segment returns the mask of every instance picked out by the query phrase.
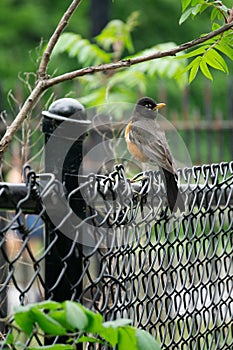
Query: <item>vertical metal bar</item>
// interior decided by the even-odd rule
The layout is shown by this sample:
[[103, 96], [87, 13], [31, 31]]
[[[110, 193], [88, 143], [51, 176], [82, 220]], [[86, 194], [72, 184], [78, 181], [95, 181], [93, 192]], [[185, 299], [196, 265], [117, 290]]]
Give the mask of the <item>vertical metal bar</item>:
[[[3, 236], [0, 236], [0, 307], [1, 305], [0, 314], [0, 332], [4, 335], [6, 323], [3, 321], [7, 314], [7, 288], [3, 287], [7, 276], [8, 271], [8, 267], [4, 258], [4, 256], [1, 250], [5, 250], [6, 248], [6, 238], [3, 233]], [[0, 212], [0, 231], [4, 226], [4, 219], [6, 215], [6, 213], [4, 212]]]
[[199, 109], [196, 113], [195, 117], [196, 123], [193, 131], [194, 135], [194, 139], [195, 141], [194, 145], [195, 145], [193, 149], [194, 151], [195, 158], [194, 160], [195, 164], [199, 164], [204, 162], [203, 156], [201, 154], [201, 129], [198, 128], [198, 124], [200, 124], [200, 113]]
[[[80, 127], [84, 131], [88, 124], [83, 123], [77, 124], [72, 117], [80, 112], [82, 118], [85, 109], [76, 100], [70, 99], [62, 99], [54, 102], [47, 112], [43, 112], [44, 117], [42, 127], [42, 129], [45, 134], [45, 169], [46, 173], [51, 173], [70, 191], [78, 186], [78, 176], [83, 156], [83, 136], [80, 132]], [[46, 256], [45, 265], [45, 283], [46, 285], [45, 298], [61, 302], [65, 300], [78, 300], [82, 292], [82, 283], [81, 279], [82, 273], [82, 245], [74, 244], [73, 240], [66, 236], [66, 233], [56, 229], [56, 225], [50, 218], [48, 213], [48, 219], [45, 223], [46, 229], [46, 248], [50, 247], [49, 252]], [[78, 211], [78, 216], [83, 219], [85, 215], [84, 204], [81, 198], [80, 199], [78, 208], [73, 208]], [[45, 342], [51, 344], [51, 338]], [[71, 127], [67, 117], [70, 117]], [[59, 208], [53, 208], [56, 210], [59, 212]], [[70, 115], [67, 114], [70, 109]], [[64, 115], [64, 121], [61, 120]]]
[[190, 90], [188, 86], [187, 86], [184, 91], [182, 98], [182, 113], [181, 113], [183, 120], [188, 121], [190, 117]]
[[[205, 118], [210, 124], [213, 123], [212, 101], [211, 86], [209, 80], [205, 85], [204, 97], [205, 117]], [[213, 130], [209, 129], [204, 131], [205, 135], [203, 135], [203, 140], [207, 141], [207, 145], [206, 143], [204, 146], [207, 150], [207, 163], [209, 163], [213, 162], [213, 156], [214, 158], [213, 149], [213, 140], [214, 134]]]
[[[216, 133], [217, 133], [218, 141], [217, 139], [218, 149], [218, 161], [224, 161], [224, 159], [227, 159], [227, 154], [227, 150], [224, 149], [224, 133], [225, 135], [226, 144], [228, 140], [227, 129], [225, 132], [223, 125], [223, 116], [221, 111], [218, 111], [216, 116], [217, 120], [217, 125], [218, 127]], [[226, 154], [223, 153], [225, 153], [226, 151]]]

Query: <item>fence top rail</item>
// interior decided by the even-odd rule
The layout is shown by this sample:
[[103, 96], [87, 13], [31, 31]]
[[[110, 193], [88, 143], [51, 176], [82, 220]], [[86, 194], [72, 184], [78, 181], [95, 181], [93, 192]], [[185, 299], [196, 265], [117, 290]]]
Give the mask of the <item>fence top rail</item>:
[[[14, 210], [20, 206], [21, 210], [26, 213], [37, 213], [41, 208], [40, 203], [43, 203], [44, 198], [51, 197], [51, 205], [59, 204], [64, 197], [74, 200], [81, 196], [87, 204], [90, 204], [96, 208], [102, 207], [104, 201], [112, 202], [117, 201], [123, 205], [125, 200], [126, 205], [131, 200], [133, 207], [139, 202], [150, 203], [153, 198], [153, 204], [158, 206], [165, 194], [164, 184], [160, 172], [147, 171], [147, 172], [138, 174], [131, 180], [127, 178], [122, 165], [116, 165], [114, 171], [108, 175], [99, 175], [93, 174], [81, 176], [77, 176], [79, 185], [71, 193], [67, 193], [66, 187], [58, 182], [52, 174], [40, 174], [36, 176], [32, 171], [33, 177], [36, 177], [36, 181], [18, 184], [14, 183], [0, 182], [0, 210]], [[208, 208], [218, 205], [232, 205], [233, 201], [233, 162], [208, 165], [196, 166], [179, 170], [179, 186], [181, 194], [186, 202], [192, 208], [201, 204], [203, 207]], [[76, 176], [67, 173], [66, 179], [67, 183]], [[163, 201], [163, 206], [166, 206], [166, 201]]]

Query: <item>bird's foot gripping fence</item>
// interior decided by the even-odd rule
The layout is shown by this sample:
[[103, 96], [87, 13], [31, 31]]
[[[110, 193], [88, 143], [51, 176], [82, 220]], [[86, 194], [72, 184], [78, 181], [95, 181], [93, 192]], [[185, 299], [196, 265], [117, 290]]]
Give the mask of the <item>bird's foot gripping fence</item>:
[[[124, 317], [132, 319], [134, 325], [147, 330], [156, 337], [163, 349], [231, 350], [233, 346], [233, 266], [232, 262], [233, 244], [232, 226], [233, 186], [233, 162], [185, 168], [180, 174], [181, 191], [186, 204], [186, 213], [172, 214], [167, 210], [162, 196], [163, 188], [159, 173], [148, 172], [129, 181], [126, 177], [122, 166], [116, 166], [115, 171], [107, 176], [93, 175], [83, 176], [79, 183], [78, 187], [74, 187], [76, 176], [67, 175], [68, 183], [72, 183], [72, 190], [61, 191], [61, 186], [51, 174], [37, 175], [32, 171], [27, 171], [26, 184], [18, 185], [2, 183], [0, 193], [0, 203], [2, 212], [0, 249], [1, 259], [1, 276], [0, 293], [2, 318], [11, 313], [13, 305], [25, 304], [43, 299], [66, 300], [77, 300], [89, 308], [101, 312], [106, 320]], [[13, 330], [10, 322], [5, 330], [3, 322], [1, 328], [3, 335]], [[26, 342], [28, 346], [41, 341], [36, 336]], [[89, 345], [89, 349], [93, 349], [93, 345]]]

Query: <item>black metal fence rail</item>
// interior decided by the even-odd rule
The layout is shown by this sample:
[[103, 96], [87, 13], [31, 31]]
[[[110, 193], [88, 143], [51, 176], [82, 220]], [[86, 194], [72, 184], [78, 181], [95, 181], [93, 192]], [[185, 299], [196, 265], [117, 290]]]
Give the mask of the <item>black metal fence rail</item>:
[[[108, 321], [119, 317], [131, 318], [136, 326], [144, 328], [154, 335], [162, 345], [162, 349], [187, 350], [233, 350], [233, 265], [232, 261], [233, 245], [232, 223], [233, 219], [233, 162], [187, 168], [179, 172], [180, 187], [186, 206], [186, 213], [171, 213], [166, 207], [166, 198], [162, 179], [159, 172], [147, 172], [136, 176], [133, 182], [126, 178], [123, 166], [117, 166], [111, 174], [104, 176], [92, 174], [88, 176], [79, 176], [75, 174], [66, 174], [62, 184], [51, 174], [37, 175], [29, 169], [25, 172], [25, 184], [19, 186], [12, 184], [0, 184], [0, 206], [2, 213], [0, 232], [0, 242], [1, 272], [0, 283], [1, 317], [3, 318], [12, 311], [12, 305], [24, 304], [45, 298], [59, 300], [69, 299], [81, 301], [84, 305], [101, 312]], [[6, 332], [2, 323], [2, 333]]]

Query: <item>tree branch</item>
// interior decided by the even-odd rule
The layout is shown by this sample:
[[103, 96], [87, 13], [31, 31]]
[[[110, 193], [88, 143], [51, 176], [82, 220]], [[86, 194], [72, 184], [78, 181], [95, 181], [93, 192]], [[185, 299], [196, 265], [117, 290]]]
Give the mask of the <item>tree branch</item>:
[[47, 89], [48, 88], [59, 83], [89, 74], [93, 74], [98, 72], [117, 69], [127, 67], [147, 61], [165, 57], [170, 56], [175, 56], [178, 52], [184, 51], [188, 49], [204, 42], [230, 29], [233, 25], [233, 21], [223, 25], [216, 30], [198, 38], [188, 42], [184, 43], [169, 50], [160, 51], [156, 51], [156, 52], [150, 55], [144, 56], [138, 56], [133, 58], [125, 59], [119, 61], [106, 64], [103, 64], [96, 66], [85, 67], [85, 68], [70, 72], [64, 74], [47, 80], [45, 84]]
[[216, 30], [201, 37], [177, 46], [172, 49], [163, 51], [158, 51], [151, 55], [134, 57], [135, 58], [124, 59], [117, 62], [88, 67], [67, 73], [53, 78], [47, 79], [46, 75], [46, 71], [51, 54], [56, 43], [62, 31], [67, 24], [70, 17], [81, 1], [82, 0], [74, 0], [60, 21], [54, 33], [49, 41], [48, 46], [42, 58], [39, 69], [39, 73], [40, 79], [31, 93], [23, 105], [22, 108], [12, 123], [7, 129], [0, 142], [0, 159], [2, 159], [5, 152], [15, 133], [20, 127], [23, 122], [26, 118], [28, 114], [40, 99], [44, 91], [53, 86], [68, 80], [71, 80], [78, 77], [103, 71], [119, 69], [120, 68], [124, 68], [147, 61], [169, 56], [174, 56], [178, 53], [202, 43], [218, 35], [223, 33], [233, 27], [233, 21], [222, 26]]
[[229, 23], [233, 21], [233, 5], [230, 11], [229, 9], [229, 15], [227, 21], [227, 23]]
[[38, 71], [39, 78], [41, 79], [45, 79], [46, 77], [46, 72], [49, 61], [53, 50], [62, 32], [67, 25], [72, 15], [81, 2], [83, 0], [74, 0], [68, 8], [67, 10], [62, 17], [57, 26], [54, 32], [50, 38], [46, 49], [43, 54]]

